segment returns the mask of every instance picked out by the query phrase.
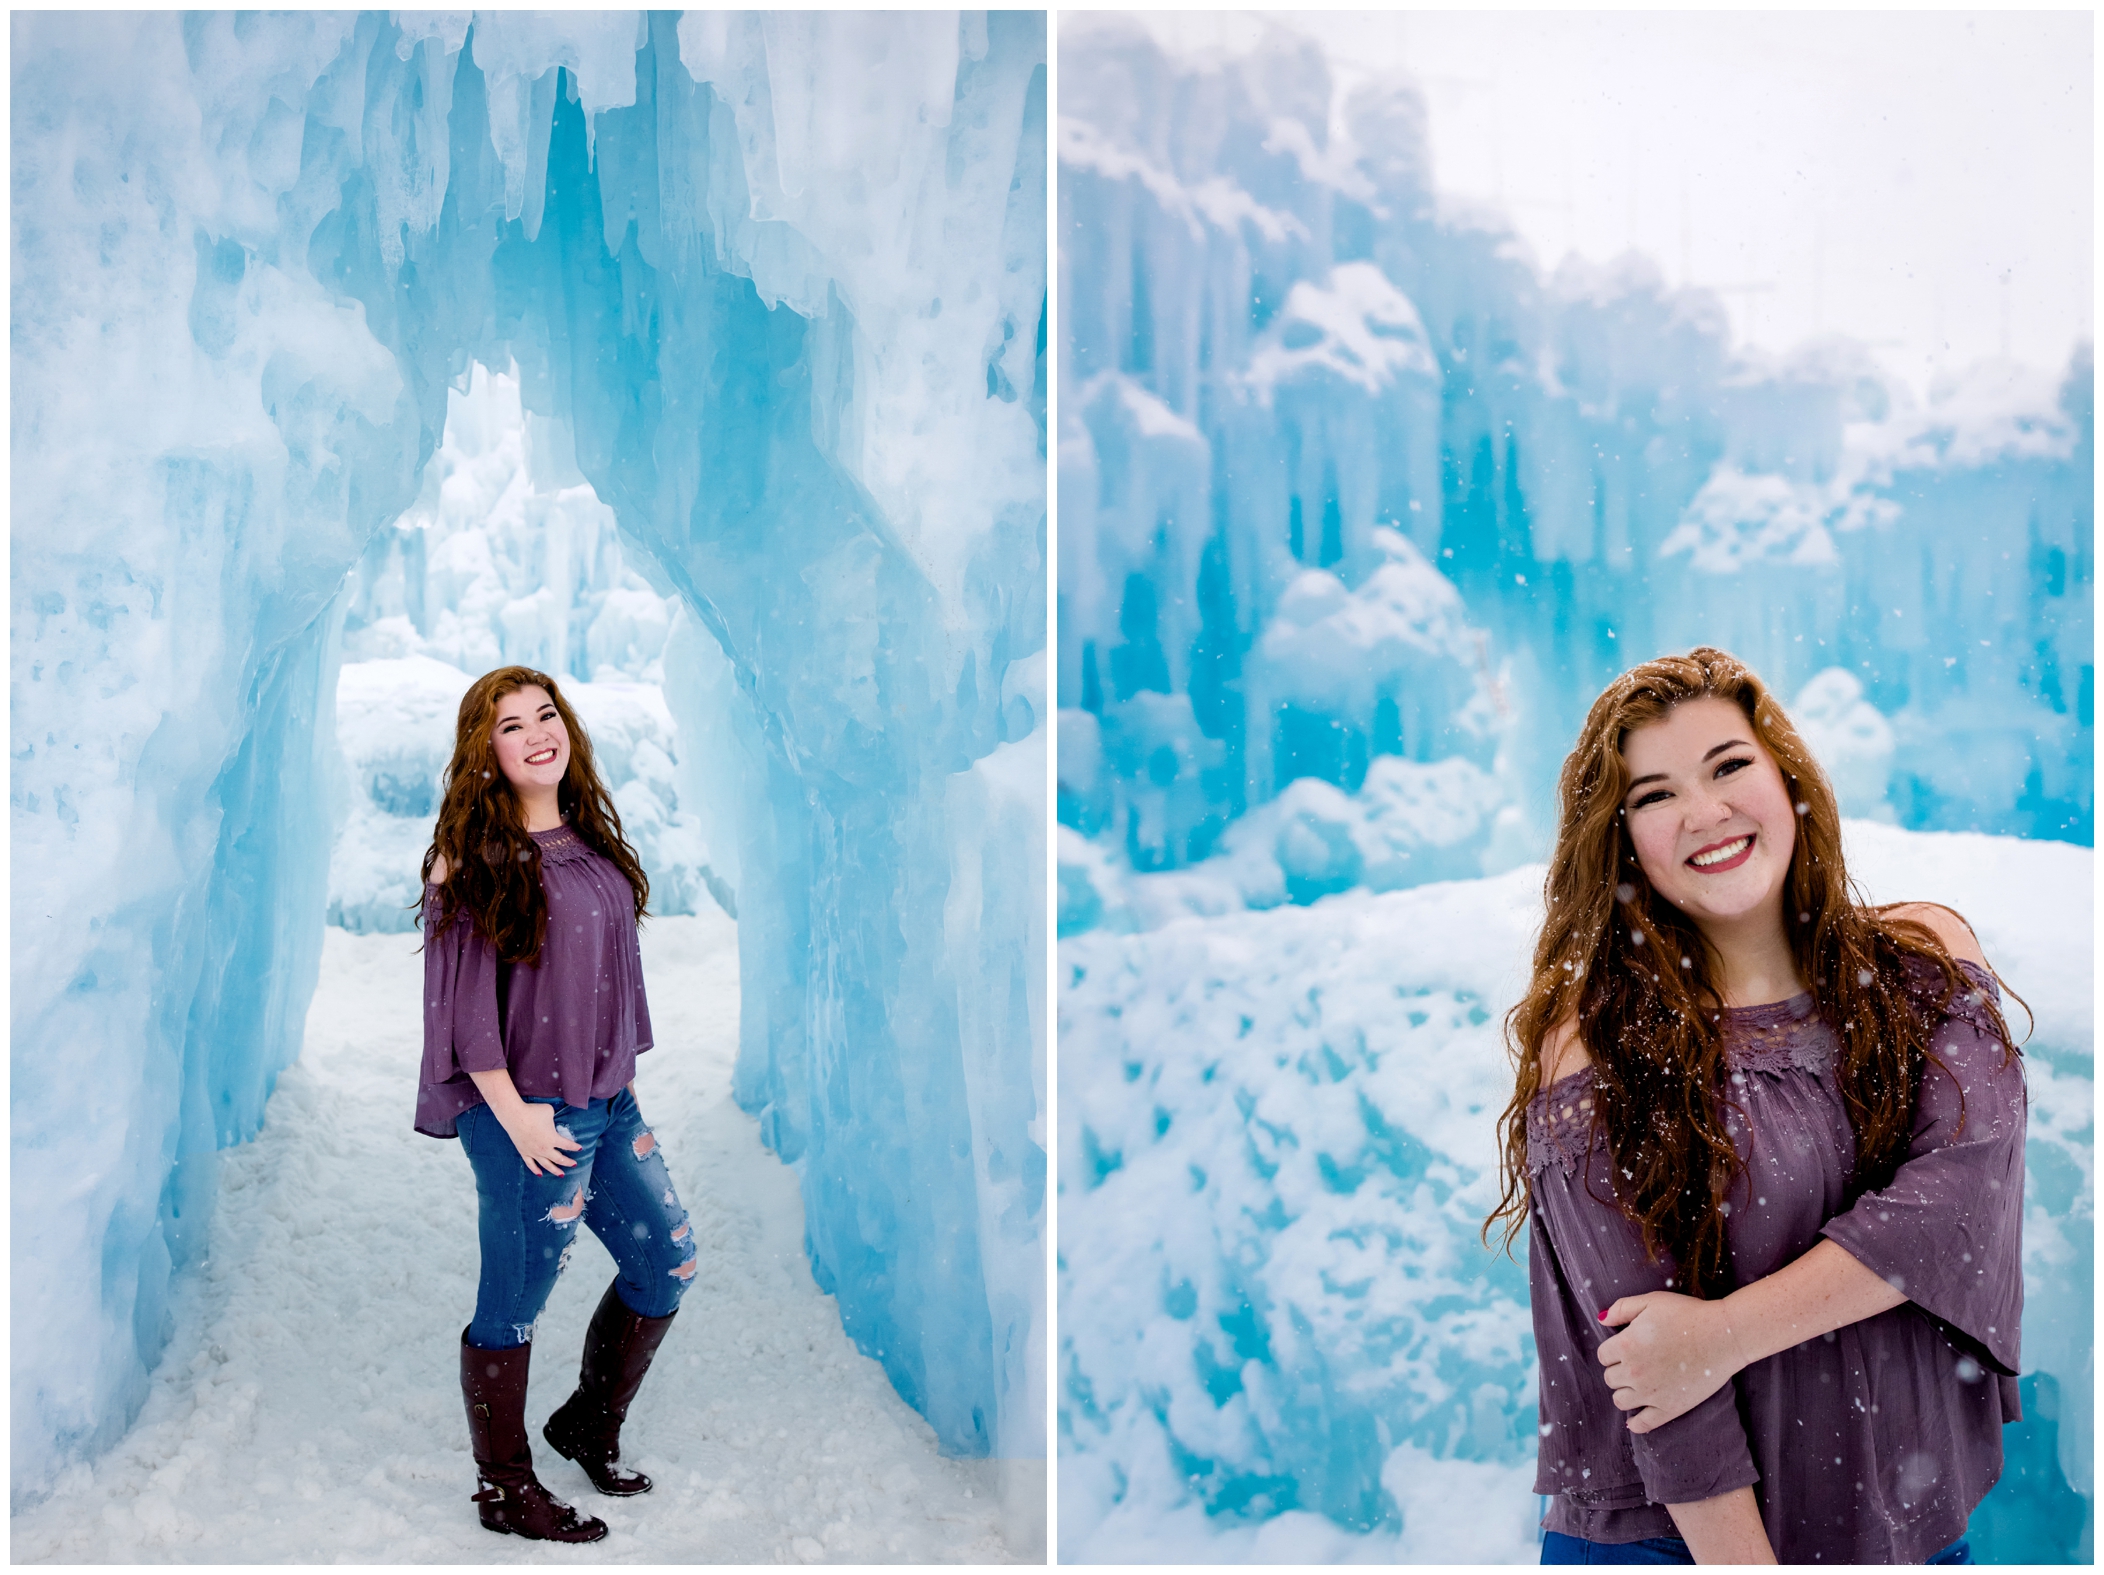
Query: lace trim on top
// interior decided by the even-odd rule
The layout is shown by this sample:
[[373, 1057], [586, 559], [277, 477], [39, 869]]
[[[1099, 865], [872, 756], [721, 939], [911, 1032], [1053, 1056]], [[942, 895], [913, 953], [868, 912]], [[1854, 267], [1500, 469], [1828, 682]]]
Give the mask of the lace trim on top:
[[[1833, 1033], [1816, 1014], [1814, 997], [1808, 991], [1787, 1000], [1748, 1007], [1722, 1009], [1726, 1067], [1731, 1071], [1778, 1074], [1791, 1069], [1821, 1075], [1830, 1067], [1834, 1048]], [[1537, 1173], [1553, 1162], [1567, 1174], [1575, 1174], [1589, 1153], [1596, 1135], [1592, 1121], [1594, 1080], [1590, 1065], [1536, 1095], [1527, 1112], [1528, 1166]]]
[[1823, 1075], [1830, 1067], [1836, 1044], [1831, 1028], [1816, 1015], [1814, 997], [1807, 992], [1780, 1002], [1724, 1011], [1725, 1060], [1729, 1071], [1777, 1073], [1792, 1069]]
[[1588, 1155], [1592, 1143], [1593, 1079], [1590, 1065], [1534, 1096], [1526, 1112], [1527, 1161], [1530, 1174], [1538, 1174], [1554, 1163], [1568, 1176], [1576, 1173]]
[[568, 824], [546, 831], [529, 833], [539, 847], [543, 864], [562, 864], [576, 862], [591, 856], [591, 849]]
[[[1722, 1010], [1726, 1067], [1731, 1071], [1777, 1074], [1794, 1070], [1822, 1076], [1830, 1069], [1837, 1044], [1832, 1028], [1816, 1014], [1813, 994], [1806, 992], [1782, 1001]], [[1535, 1095], [1527, 1110], [1528, 1167], [1535, 1174], [1554, 1162], [1568, 1175], [1575, 1173], [1589, 1154], [1595, 1137], [1592, 1121], [1594, 1081], [1591, 1065]], [[1948, 1008], [1951, 1015], [1984, 1022], [1980, 998], [2000, 999], [1994, 977], [1970, 961], [1958, 960], [1959, 971], [1975, 988], [1956, 992]], [[1932, 1010], [1941, 992], [1942, 974], [1931, 965], [1909, 965], [1909, 976]]]

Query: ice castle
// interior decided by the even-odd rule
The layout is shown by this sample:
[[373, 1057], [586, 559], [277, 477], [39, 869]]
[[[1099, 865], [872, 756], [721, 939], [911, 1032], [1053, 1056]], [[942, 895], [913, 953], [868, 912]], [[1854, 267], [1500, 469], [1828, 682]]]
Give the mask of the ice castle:
[[[591, 722], [628, 733], [628, 774], [689, 848], [695, 902], [714, 878], [739, 915], [743, 1013], [737, 1096], [802, 1181], [810, 1265], [854, 1337], [957, 1454], [1043, 1454], [1045, 556], [1046, 56], [1042, 13], [311, 13], [13, 17], [13, 1494], [18, 1505], [126, 1426], [166, 1337], [171, 1279], [204, 1248], [218, 1151], [255, 1133], [276, 1074], [296, 1056], [328, 908], [384, 907], [390, 893], [329, 891], [330, 833], [359, 812], [408, 814], [420, 769], [337, 774], [338, 665], [430, 662], [445, 630], [409, 597], [503, 594], [480, 618], [550, 664], [617, 681], [657, 662], [670, 715]], [[537, 600], [470, 561], [405, 566], [394, 532], [478, 367], [513, 369], [549, 497], [589, 486], [563, 509], [572, 577]], [[672, 724], [699, 748], [659, 761]]]
[[[1501, 869], [1545, 851], [1555, 768], [1589, 701], [1614, 674], [1654, 653], [1708, 642], [1735, 651], [1800, 711], [1842, 773], [1848, 812], [1907, 825], [2092, 842], [2093, 375], [2087, 346], [2059, 373], [1987, 364], [1915, 398], [1851, 341], [1829, 337], [1780, 356], [1733, 344], [1716, 295], [1668, 285], [1643, 256], [1542, 270], [1500, 215], [1443, 199], [1431, 179], [1422, 95], [1408, 82], [1370, 78], [1333, 108], [1333, 79], [1317, 44], [1282, 31], [1232, 63], [1173, 65], [1142, 31], [1097, 27], [1064, 43], [1060, 119], [1059, 818], [1139, 873], [1198, 870], [1193, 879], [1137, 885], [1138, 920]], [[1077, 846], [1062, 882], [1064, 931], [1108, 901]]]

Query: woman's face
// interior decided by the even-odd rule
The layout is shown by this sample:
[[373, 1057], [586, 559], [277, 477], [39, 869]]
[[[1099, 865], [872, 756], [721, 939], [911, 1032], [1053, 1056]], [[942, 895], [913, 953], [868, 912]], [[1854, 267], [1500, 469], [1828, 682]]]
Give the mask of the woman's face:
[[1797, 831], [1795, 806], [1779, 768], [1736, 703], [1705, 697], [1677, 705], [1661, 720], [1629, 732], [1621, 750], [1631, 779], [1622, 807], [1637, 861], [1653, 889], [1696, 922], [1729, 924], [1779, 904]]
[[492, 738], [500, 768], [515, 790], [525, 792], [553, 788], [561, 782], [570, 760], [570, 745], [563, 722], [547, 692], [537, 685], [530, 685], [497, 699]]

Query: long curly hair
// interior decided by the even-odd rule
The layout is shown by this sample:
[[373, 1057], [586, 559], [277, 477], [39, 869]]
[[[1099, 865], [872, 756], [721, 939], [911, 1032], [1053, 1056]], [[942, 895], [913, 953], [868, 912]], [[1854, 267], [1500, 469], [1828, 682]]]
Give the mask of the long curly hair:
[[[547, 912], [539, 847], [527, 831], [523, 806], [500, 767], [493, 740], [498, 701], [527, 687], [538, 686], [548, 694], [567, 732], [571, 756], [557, 791], [562, 817], [587, 845], [614, 863], [631, 885], [638, 921], [647, 914], [648, 880], [623, 832], [619, 814], [597, 771], [587, 732], [550, 676], [516, 664], [494, 670], [474, 681], [459, 704], [454, 751], [443, 781], [443, 798], [431, 843], [421, 863], [425, 894], [418, 905], [427, 936], [441, 933], [465, 914], [506, 963], [537, 966], [545, 939]], [[431, 874], [442, 857], [447, 871], [444, 883], [433, 888]]]
[[[1778, 765], [1797, 811], [1798, 832], [1787, 872], [1783, 919], [1797, 969], [1841, 1043], [1834, 1074], [1856, 1142], [1855, 1194], [1886, 1185], [1906, 1153], [1921, 1079], [1938, 1062], [1929, 1041], [1958, 991], [1974, 992], [1932, 930], [1864, 902], [1844, 871], [1839, 810], [1831, 785], [1781, 707], [1755, 674], [1724, 651], [1703, 647], [1631, 668], [1596, 699], [1560, 774], [1558, 831], [1545, 882], [1545, 916], [1526, 993], [1505, 1019], [1517, 1086], [1500, 1120], [1502, 1196], [1483, 1233], [1502, 1221], [1508, 1250], [1530, 1210], [1526, 1110], [1544, 1084], [1543, 1046], [1556, 1025], [1572, 1021], [1594, 1071], [1593, 1115], [1620, 1181], [1614, 1201], [1639, 1228], [1654, 1260], [1668, 1253], [1678, 1266], [1678, 1289], [1699, 1296], [1714, 1293], [1725, 1279], [1728, 1196], [1745, 1167], [1727, 1131], [1723, 1035], [1715, 959], [1693, 921], [1650, 889], [1620, 811], [1631, 778], [1621, 749], [1627, 736], [1691, 699], [1718, 698], [1736, 704]], [[1983, 1014], [2007, 1046], [2011, 1043], [2000, 1013], [1984, 993], [1966, 1009]]]

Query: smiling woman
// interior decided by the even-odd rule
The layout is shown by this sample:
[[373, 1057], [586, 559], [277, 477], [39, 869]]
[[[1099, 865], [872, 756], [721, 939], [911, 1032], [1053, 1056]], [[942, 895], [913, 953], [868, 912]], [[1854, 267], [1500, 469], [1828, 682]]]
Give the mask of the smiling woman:
[[484, 675], [464, 695], [435, 838], [425, 857], [425, 1049], [415, 1126], [431, 1137], [459, 1137], [477, 1181], [481, 1273], [474, 1319], [460, 1336], [460, 1374], [485, 1528], [535, 1539], [586, 1543], [606, 1536], [607, 1526], [550, 1496], [534, 1474], [524, 1407], [535, 1323], [570, 1256], [580, 1219], [607, 1247], [619, 1268], [588, 1328], [578, 1388], [542, 1430], [556, 1452], [579, 1463], [601, 1494], [627, 1496], [650, 1491], [650, 1478], [618, 1465], [620, 1427], [697, 1267], [693, 1233], [634, 1095], [635, 1058], [653, 1043], [636, 936], [649, 888], [593, 761], [589, 738], [547, 674], [512, 665]]
[[1705, 648], [1631, 669], [1597, 699], [1561, 775], [1559, 826], [1530, 988], [1509, 1019], [1519, 1078], [1503, 1120], [1505, 1196], [1492, 1219], [1530, 1227], [1530, 1292], [1541, 1367], [1538, 1491], [1551, 1495], [1543, 1562], [1967, 1562], [1966, 1518], [2001, 1472], [2001, 1424], [2016, 1419], [2025, 1088], [1984, 957], [1962, 920], [1922, 903], [1874, 909], [1854, 901], [1841, 859], [1839, 814], [1824, 774], [1761, 681], [1725, 652]]

